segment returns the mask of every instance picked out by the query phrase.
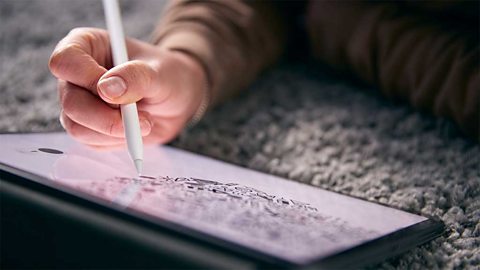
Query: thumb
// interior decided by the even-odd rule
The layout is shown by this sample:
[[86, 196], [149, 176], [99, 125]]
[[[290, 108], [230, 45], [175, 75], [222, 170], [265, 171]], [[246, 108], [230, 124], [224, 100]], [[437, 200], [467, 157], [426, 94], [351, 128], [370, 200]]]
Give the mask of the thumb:
[[97, 87], [98, 92], [100, 97], [108, 103], [119, 104], [126, 104], [136, 102], [144, 98], [151, 98], [155, 97], [155, 100], [161, 101], [167, 98], [169, 94], [167, 88], [161, 86], [160, 74], [151, 66], [146, 62], [138, 60], [134, 60], [114, 67], [105, 73], [99, 80]]

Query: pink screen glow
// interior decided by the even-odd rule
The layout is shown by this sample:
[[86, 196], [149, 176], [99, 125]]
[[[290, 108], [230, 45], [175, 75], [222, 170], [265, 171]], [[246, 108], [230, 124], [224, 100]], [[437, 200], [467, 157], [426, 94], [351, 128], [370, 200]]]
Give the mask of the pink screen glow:
[[121, 208], [130, 213], [138, 213], [161, 220], [166, 220], [220, 238], [294, 262], [302, 263], [343, 250], [425, 220], [426, 218], [405, 212], [250, 170], [166, 146], [153, 146], [145, 148], [144, 177], [138, 177], [125, 150], [107, 151], [97, 151], [76, 143], [63, 133], [50, 134], [0, 135], [0, 163], [43, 177], [42, 183], [69, 187], [79, 194], [87, 194], [101, 200], [115, 208]]

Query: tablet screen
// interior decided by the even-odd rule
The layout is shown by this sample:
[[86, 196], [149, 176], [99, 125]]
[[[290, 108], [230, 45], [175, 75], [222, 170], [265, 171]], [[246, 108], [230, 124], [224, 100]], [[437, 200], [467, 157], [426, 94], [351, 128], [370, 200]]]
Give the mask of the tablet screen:
[[304, 264], [350, 248], [426, 220], [424, 217], [273, 176], [239, 167], [216, 160], [167, 146], [145, 146], [144, 173], [142, 177], [135, 176], [135, 170], [126, 150], [98, 151], [75, 142], [64, 133], [49, 133], [51, 134], [0, 135], [0, 164], [43, 177], [33, 181], [59, 188], [66, 187], [77, 196], [87, 195], [99, 199], [105, 204], [130, 214], [160, 221], [167, 221], [178, 225], [179, 230], [186, 228], [217, 238], [297, 264]]

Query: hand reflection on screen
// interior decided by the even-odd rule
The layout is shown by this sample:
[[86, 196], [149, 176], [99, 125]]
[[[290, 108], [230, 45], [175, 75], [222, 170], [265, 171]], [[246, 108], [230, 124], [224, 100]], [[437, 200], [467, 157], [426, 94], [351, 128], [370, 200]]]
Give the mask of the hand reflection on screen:
[[121, 152], [117, 151], [96, 151], [80, 146], [75, 146], [70, 149], [54, 163], [52, 173], [53, 180], [64, 182], [81, 181], [85, 180], [94, 181], [103, 180], [109, 177], [120, 175], [132, 175], [130, 168], [129, 160], [124, 158]]
[[75, 146], [70, 149], [54, 163], [52, 170], [52, 180], [80, 191], [88, 192], [95, 196], [108, 201], [116, 201], [119, 193], [120, 194], [127, 188], [127, 184], [119, 182], [107, 182], [106, 179], [116, 176], [133, 176], [135, 172], [131, 168], [131, 162], [126, 154], [120, 151], [97, 151], [81, 146]]

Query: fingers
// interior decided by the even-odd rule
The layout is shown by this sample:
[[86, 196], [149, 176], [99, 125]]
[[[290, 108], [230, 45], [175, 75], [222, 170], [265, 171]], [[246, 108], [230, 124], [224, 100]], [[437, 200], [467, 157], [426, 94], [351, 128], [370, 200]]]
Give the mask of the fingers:
[[81, 125], [100, 133], [110, 136], [121, 138], [123, 133], [123, 128], [121, 116], [119, 111], [109, 107], [100, 100], [87, 91], [77, 86], [70, 83], [64, 83], [60, 87], [60, 94], [64, 112], [70, 119]]
[[[75, 133], [77, 137], [91, 138], [87, 131], [99, 133], [108, 136], [118, 138], [124, 138], [124, 130], [120, 110], [112, 108], [97, 97], [93, 95], [89, 92], [73, 84], [62, 81], [59, 84], [59, 91], [64, 114], [71, 120], [77, 124], [87, 129], [81, 129], [81, 131]], [[139, 114], [141, 130], [144, 137], [152, 131], [152, 124], [149, 113], [141, 111]]]
[[60, 115], [60, 121], [65, 130], [75, 139], [81, 143], [93, 146], [106, 146], [121, 145], [125, 143], [125, 140], [122, 138], [118, 138], [102, 134], [98, 132], [92, 130], [74, 122], [62, 111]]
[[107, 62], [110, 62], [110, 49], [107, 32], [99, 29], [87, 28], [76, 28], [69, 33], [63, 40], [61, 40], [52, 54], [49, 63], [49, 67], [53, 75], [60, 79], [68, 81], [96, 93], [96, 88], [98, 80], [106, 71]]
[[[72, 120], [62, 111], [60, 114], [60, 122], [63, 128], [77, 141], [100, 150], [106, 150], [125, 147], [126, 142], [124, 138], [118, 138], [106, 135], [92, 130], [77, 123]], [[145, 136], [143, 139], [144, 144], [163, 144], [168, 142], [175, 138], [182, 126], [174, 122], [160, 120], [154, 123], [160, 127]]]
[[160, 103], [168, 99], [170, 92], [168, 87], [162, 87], [161, 75], [154, 68], [144, 61], [134, 60], [112, 68], [101, 77], [98, 84], [98, 90], [99, 96], [107, 102], [117, 104], [126, 104], [136, 102], [144, 98], [149, 99], [149, 102]]

